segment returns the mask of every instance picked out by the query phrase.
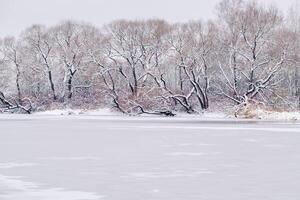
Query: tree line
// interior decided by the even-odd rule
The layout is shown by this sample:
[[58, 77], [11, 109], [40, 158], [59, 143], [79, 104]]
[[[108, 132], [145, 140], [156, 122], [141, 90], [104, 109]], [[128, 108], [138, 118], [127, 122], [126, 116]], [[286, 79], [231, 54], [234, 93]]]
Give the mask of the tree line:
[[172, 116], [176, 112], [196, 113], [202, 110], [259, 104], [275, 109], [300, 109], [300, 75], [299, 56], [300, 40], [299, 7], [293, 6], [286, 16], [275, 6], [264, 6], [254, 1], [224, 0], [217, 5], [217, 18], [204, 22], [200, 20], [183, 23], [169, 23], [161, 19], [141, 20], [119, 20], [99, 28], [89, 24], [70, 21], [66, 21], [51, 27], [40, 25], [34, 25], [25, 30], [18, 38], [6, 37], [0, 40], [0, 107], [2, 112], [17, 112], [30, 113], [34, 111], [68, 107], [89, 109], [99, 107], [110, 107], [126, 114], [138, 114], [143, 113]]

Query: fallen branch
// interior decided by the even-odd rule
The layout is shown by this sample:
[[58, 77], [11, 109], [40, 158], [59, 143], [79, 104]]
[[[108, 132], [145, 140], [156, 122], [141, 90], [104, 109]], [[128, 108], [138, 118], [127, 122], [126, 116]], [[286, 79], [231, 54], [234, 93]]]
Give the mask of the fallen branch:
[[27, 108], [24, 106], [16, 102], [16, 101], [13, 103], [6, 98], [3, 92], [0, 91], [0, 101], [3, 105], [5, 109], [5, 111], [18, 110], [18, 109], [23, 111], [24, 112], [28, 114], [31, 114], [32, 110], [32, 105], [30, 101], [30, 100], [26, 99], [29, 101], [29, 108]]

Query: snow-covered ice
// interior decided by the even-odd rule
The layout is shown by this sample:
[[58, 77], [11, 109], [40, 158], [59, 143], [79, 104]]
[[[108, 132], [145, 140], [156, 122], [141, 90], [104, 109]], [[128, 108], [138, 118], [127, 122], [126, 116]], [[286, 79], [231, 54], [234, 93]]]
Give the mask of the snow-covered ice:
[[2, 200], [57, 200], [90, 200], [101, 199], [102, 197], [96, 194], [77, 191], [67, 191], [60, 188], [56, 188], [44, 189], [40, 187], [36, 184], [31, 182], [27, 182], [16, 179], [18, 178], [12, 177], [0, 176], [0, 189], [1, 187], [0, 198]]
[[300, 125], [296, 123], [287, 123], [255, 121], [215, 120], [201, 120], [197, 118], [184, 117], [172, 118], [146, 117], [104, 116], [64, 116], [43, 115], [39, 114], [31, 116], [23, 115], [12, 115], [0, 116], [0, 200], [151, 200], [275, 200], [297, 200], [300, 196]]

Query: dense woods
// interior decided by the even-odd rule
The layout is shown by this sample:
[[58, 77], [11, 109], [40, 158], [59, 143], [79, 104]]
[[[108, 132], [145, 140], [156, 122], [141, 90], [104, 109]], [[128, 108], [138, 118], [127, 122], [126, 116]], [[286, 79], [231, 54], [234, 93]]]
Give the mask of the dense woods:
[[99, 107], [109, 107], [127, 114], [138, 114], [145, 113], [170, 116], [177, 112], [196, 113], [207, 109], [220, 110], [228, 108], [239, 109], [250, 104], [263, 106], [270, 109], [280, 109], [295, 110], [300, 108], [300, 23], [299, 7], [294, 6], [286, 16], [274, 6], [265, 7], [253, 1], [249, 2], [238, 0], [223, 0], [217, 6], [217, 18], [208, 22], [194, 21], [172, 24], [159, 19], [130, 21], [124, 20], [115, 21], [101, 28], [95, 27], [89, 24], [67, 21], [52, 27], [46, 27], [42, 25], [34, 25], [23, 32], [18, 38], [8, 37], [0, 39], [0, 107], [2, 112], [30, 113], [35, 111], [59, 108], [74, 108], [91, 109]]

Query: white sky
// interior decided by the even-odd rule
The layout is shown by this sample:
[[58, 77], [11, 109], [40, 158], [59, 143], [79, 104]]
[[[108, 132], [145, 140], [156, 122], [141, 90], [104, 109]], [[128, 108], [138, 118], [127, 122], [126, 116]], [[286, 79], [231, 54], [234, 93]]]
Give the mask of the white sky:
[[[173, 22], [180, 22], [195, 19], [206, 19], [214, 17], [215, 6], [220, 0], [0, 0], [0, 37], [3, 37], [7, 35], [17, 35], [27, 27], [33, 24], [41, 24], [52, 25], [66, 19], [71, 19], [88, 22], [98, 26], [100, 26], [113, 20], [122, 18], [129, 19], [134, 19], [161, 18]], [[266, 4], [274, 3], [284, 11], [288, 10], [292, 2], [300, 0], [257, 0]]]

